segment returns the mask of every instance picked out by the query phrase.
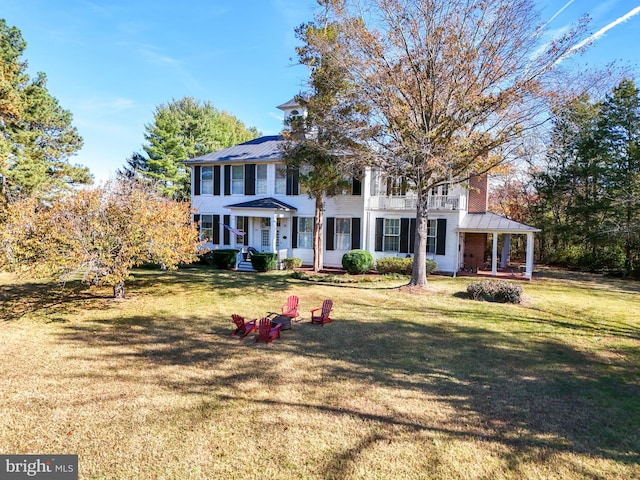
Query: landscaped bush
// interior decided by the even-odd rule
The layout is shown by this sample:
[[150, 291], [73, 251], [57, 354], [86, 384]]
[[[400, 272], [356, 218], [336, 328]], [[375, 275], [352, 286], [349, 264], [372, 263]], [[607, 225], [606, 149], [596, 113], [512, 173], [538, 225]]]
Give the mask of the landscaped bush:
[[202, 252], [198, 255], [199, 259], [198, 263], [202, 265], [205, 265], [214, 266], [213, 252], [211, 250], [207, 250]]
[[374, 258], [369, 251], [356, 249], [355, 250], [351, 250], [345, 253], [342, 258], [342, 266], [349, 274], [363, 274], [371, 270], [374, 264]]
[[228, 270], [235, 268], [237, 255], [240, 250], [232, 249], [222, 249], [211, 251], [212, 255], [212, 261], [213, 265], [217, 268]]
[[293, 257], [294, 258], [286, 258], [282, 260], [285, 269], [288, 270], [292, 270], [296, 268], [298, 268], [302, 266], [302, 259]]
[[[413, 258], [383, 257], [376, 262], [376, 268], [379, 273], [384, 274], [394, 274], [411, 275], [413, 266]], [[438, 264], [434, 260], [428, 259], [426, 261], [426, 270], [427, 276], [438, 270]]]
[[251, 257], [251, 262], [254, 269], [260, 272], [264, 272], [276, 269], [277, 263], [277, 253], [260, 252], [258, 253], [254, 253]]
[[405, 275], [411, 275], [413, 263], [413, 258], [384, 257], [377, 260], [376, 266], [377, 271], [381, 274], [386, 274], [393, 273]]
[[513, 283], [495, 280], [482, 280], [468, 285], [467, 292], [472, 299], [477, 300], [483, 300], [502, 303], [520, 303], [522, 295], [522, 287]]

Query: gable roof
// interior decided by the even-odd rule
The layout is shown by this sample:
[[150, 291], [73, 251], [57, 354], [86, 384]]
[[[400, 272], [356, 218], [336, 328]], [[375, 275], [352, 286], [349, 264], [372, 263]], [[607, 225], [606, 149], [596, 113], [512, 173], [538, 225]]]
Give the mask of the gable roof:
[[220, 162], [236, 162], [240, 163], [253, 162], [262, 162], [282, 160], [282, 148], [285, 142], [283, 138], [277, 134], [273, 136], [263, 136], [238, 145], [233, 146], [182, 162], [187, 165], [191, 165], [208, 164]]
[[542, 230], [509, 219], [505, 217], [489, 212], [483, 213], [469, 213], [464, 216], [457, 231], [462, 232], [492, 232], [520, 234], [538, 232]]
[[296, 208], [286, 203], [271, 197], [262, 198], [225, 206], [225, 208], [229, 208], [232, 209], [236, 208], [253, 209], [263, 209], [285, 211], [297, 211]]

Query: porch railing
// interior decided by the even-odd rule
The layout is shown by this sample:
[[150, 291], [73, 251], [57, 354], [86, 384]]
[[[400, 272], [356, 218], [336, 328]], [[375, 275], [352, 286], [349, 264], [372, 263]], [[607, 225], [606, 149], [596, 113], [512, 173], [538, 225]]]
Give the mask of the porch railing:
[[[407, 195], [405, 196], [375, 196], [369, 197], [369, 208], [376, 210], [416, 210], [417, 197], [414, 195]], [[451, 196], [445, 195], [430, 195], [428, 201], [428, 210], [440, 210], [453, 211], [462, 209], [466, 209], [466, 197], [462, 195]]]

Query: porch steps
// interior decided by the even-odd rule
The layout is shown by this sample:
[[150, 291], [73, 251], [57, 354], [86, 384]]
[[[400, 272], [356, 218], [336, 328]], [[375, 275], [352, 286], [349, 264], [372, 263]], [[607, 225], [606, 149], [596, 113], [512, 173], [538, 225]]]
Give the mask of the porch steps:
[[253, 267], [251, 261], [241, 261], [237, 266], [237, 271], [250, 272], [256, 272], [256, 271]]

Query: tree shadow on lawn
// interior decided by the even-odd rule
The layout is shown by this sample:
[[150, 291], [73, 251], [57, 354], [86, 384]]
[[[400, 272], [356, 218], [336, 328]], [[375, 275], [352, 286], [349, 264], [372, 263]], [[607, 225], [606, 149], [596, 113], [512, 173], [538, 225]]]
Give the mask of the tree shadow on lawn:
[[[431, 395], [455, 408], [459, 422], [471, 422], [463, 429], [458, 422], [442, 430], [453, 435], [494, 441], [523, 453], [541, 448], [550, 456], [557, 452], [571, 452], [598, 456], [629, 464], [640, 463], [640, 394], [638, 366], [622, 360], [606, 363], [558, 341], [497, 332], [487, 329], [437, 321], [431, 323], [395, 318], [383, 322], [338, 320], [324, 327], [303, 323], [296, 324], [271, 345], [255, 344], [251, 335], [245, 339], [232, 338], [230, 320], [219, 320], [212, 327], [202, 320], [187, 323], [170, 318], [150, 318], [138, 316], [113, 322], [67, 325], [62, 336], [63, 341], [83, 344], [100, 350], [100, 355], [141, 363], [139, 367], [151, 371], [168, 365], [185, 367], [190, 373], [178, 378], [162, 378], [163, 385], [182, 394], [211, 395], [223, 401], [255, 401], [367, 417], [367, 411], [345, 411], [337, 404], [253, 400], [248, 393], [243, 394], [242, 383], [250, 377], [267, 389], [289, 384], [291, 380], [283, 365], [301, 357], [311, 369], [322, 370], [321, 377], [336, 382], [344, 381], [367, 388], [371, 385], [417, 391]], [[391, 403], [388, 407], [389, 415], [376, 416], [375, 421], [412, 430], [432, 430], [429, 420], [406, 422]], [[271, 363], [268, 369], [255, 367]], [[323, 388], [323, 381], [318, 380], [317, 388]], [[340, 402], [340, 393], [336, 391], [336, 402]]]
[[108, 302], [110, 298], [88, 290], [88, 288], [76, 280], [63, 285], [57, 284], [32, 282], [7, 285], [0, 285], [0, 319], [7, 321], [16, 321], [26, 317], [32, 317], [38, 319], [45, 319], [50, 322], [61, 321], [61, 317], [88, 310], [103, 310], [108, 307]]

